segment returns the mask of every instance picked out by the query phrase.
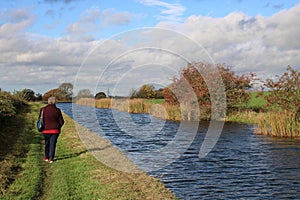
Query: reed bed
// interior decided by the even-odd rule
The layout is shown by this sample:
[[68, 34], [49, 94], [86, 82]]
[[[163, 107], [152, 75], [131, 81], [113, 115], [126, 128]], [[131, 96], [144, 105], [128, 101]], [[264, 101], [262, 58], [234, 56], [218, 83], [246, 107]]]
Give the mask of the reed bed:
[[[181, 120], [195, 121], [203, 119], [207, 119], [207, 113], [203, 110], [198, 111], [187, 106], [183, 105], [179, 106], [168, 104], [163, 102], [159, 104], [148, 101], [144, 99], [112, 99], [108, 98], [104, 99], [96, 100], [89, 98], [82, 98], [75, 103], [82, 105], [95, 107], [100, 108], [110, 108], [119, 110], [124, 112], [135, 113], [148, 113], [158, 118], [166, 120], [180, 121]], [[299, 120], [296, 113], [287, 111], [279, 112], [272, 111], [263, 113], [262, 112], [258, 113], [250, 110], [247, 111], [239, 112], [232, 114], [226, 118], [226, 121], [250, 123], [255, 125], [255, 133], [258, 134], [269, 135], [279, 137], [300, 138], [300, 127]]]
[[[150, 113], [150, 110], [151, 104], [147, 103], [145, 103], [143, 99], [112, 99], [111, 102], [111, 108], [113, 109], [117, 109], [124, 112], [135, 113]], [[100, 106], [99, 108], [101, 108]]]
[[161, 101], [158, 103], [154, 103], [148, 100], [142, 99], [129, 99], [125, 98], [119, 99], [106, 98], [97, 100], [89, 98], [81, 98], [75, 102], [80, 105], [96, 107], [97, 108], [107, 108], [116, 109], [120, 111], [132, 113], [147, 113], [151, 114], [156, 117], [166, 120], [172, 120], [176, 121], [185, 120], [194, 121], [200, 119], [200, 115], [198, 111], [186, 105], [182, 105], [180, 106], [168, 104]]
[[108, 108], [117, 109], [124, 112], [135, 113], [150, 113], [151, 103], [147, 103], [142, 99], [135, 99], [119, 98], [121, 99], [105, 98], [96, 100], [91, 98], [82, 98], [76, 101], [76, 103], [80, 105], [88, 106], [92, 106], [98, 108]]
[[76, 104], [82, 105], [85, 106], [90, 106], [95, 107], [95, 99], [89, 98], [81, 98], [78, 100], [76, 100]]
[[239, 112], [232, 114], [228, 117], [227, 117], [226, 121], [230, 121], [246, 123], [254, 124], [254, 134], [267, 135], [277, 137], [296, 138], [300, 138], [300, 128], [299, 119], [297, 119], [296, 113], [292, 112], [284, 111], [280, 112], [276, 111], [262, 112], [258, 113], [253, 111], [246, 111], [242, 112]]
[[264, 114], [257, 117], [256, 122], [255, 133], [257, 134], [261, 134], [274, 136], [278, 137], [299, 138], [300, 138], [300, 127], [299, 120], [295, 112], [291, 112], [285, 111], [279, 112], [271, 111], [273, 112], [264, 113]]
[[104, 99], [95, 100], [95, 107], [98, 108], [111, 108], [111, 105], [112, 99], [108, 98], [104, 98]]
[[181, 112], [180, 107], [172, 105], [165, 103], [163, 104], [153, 104], [151, 107], [151, 111], [150, 113], [154, 116], [158, 118], [160, 118], [166, 120], [170, 120], [177, 121], [181, 120]]
[[247, 111], [240, 112], [236, 112], [229, 114], [230, 115], [226, 117], [226, 121], [230, 122], [234, 122], [245, 123], [253, 124], [257, 123], [258, 119], [263, 117], [264, 113], [258, 113], [251, 110], [247, 110]]

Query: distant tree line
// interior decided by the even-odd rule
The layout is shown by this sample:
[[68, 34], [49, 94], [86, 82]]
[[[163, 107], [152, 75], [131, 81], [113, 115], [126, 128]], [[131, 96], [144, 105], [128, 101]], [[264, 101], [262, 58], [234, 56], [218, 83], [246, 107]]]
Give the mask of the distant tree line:
[[45, 101], [50, 97], [53, 96], [59, 101], [72, 101], [73, 93], [73, 87], [72, 83], [62, 83], [59, 87], [51, 90], [47, 92], [42, 96], [42, 100]]
[[136, 89], [131, 89], [130, 94], [129, 93], [130, 98], [137, 98], [154, 99], [163, 99], [164, 97], [164, 89], [162, 88], [155, 90], [155, 87], [153, 85], [149, 84], [144, 84], [146, 85], [142, 85], [140, 88]]
[[[210, 114], [211, 100], [209, 89], [203, 75], [205, 71], [209, 71], [210, 68], [217, 68], [218, 72], [222, 79], [226, 95], [227, 113], [243, 110], [245, 104], [250, 98], [249, 90], [253, 87], [253, 83], [256, 79], [255, 74], [249, 73], [238, 75], [233, 71], [231, 67], [224, 64], [213, 65], [209, 63], [190, 63], [180, 71], [179, 77], [174, 77], [172, 83], [165, 88], [155, 89], [154, 85], [148, 84], [143, 85], [137, 89], [130, 89], [129, 98], [164, 99], [166, 103], [174, 105], [179, 105], [179, 99], [186, 102], [191, 96], [190, 92], [194, 93], [198, 99], [194, 103], [198, 105], [203, 113]], [[0, 116], [10, 116], [15, 114], [18, 106], [30, 101], [46, 101], [49, 97], [54, 96], [60, 101], [72, 101], [73, 98], [93, 98], [98, 99], [110, 97], [103, 92], [99, 92], [94, 96], [89, 89], [81, 89], [74, 97], [72, 83], [63, 83], [57, 88], [51, 89], [44, 94], [36, 93], [30, 89], [24, 89], [11, 93], [0, 90]], [[277, 76], [275, 80], [269, 79], [262, 81], [264, 86], [268, 91], [268, 95], [263, 95], [267, 102], [266, 110], [286, 110], [300, 113], [300, 72], [296, 71], [289, 65], [286, 72], [281, 76]], [[216, 81], [216, 74], [211, 73], [208, 78], [212, 81]], [[187, 90], [187, 84], [193, 90]], [[212, 88], [216, 90], [220, 88]]]

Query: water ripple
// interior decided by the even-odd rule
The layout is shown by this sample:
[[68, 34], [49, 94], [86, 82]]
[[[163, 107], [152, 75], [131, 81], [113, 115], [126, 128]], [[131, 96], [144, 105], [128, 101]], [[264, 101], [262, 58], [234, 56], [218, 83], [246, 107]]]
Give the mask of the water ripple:
[[[153, 158], [142, 157], [148, 152], [154, 151], [163, 147], [174, 138], [174, 134], [179, 130], [179, 124], [175, 122], [165, 122], [144, 114], [129, 115], [133, 121], [128, 124], [128, 113], [123, 122], [121, 117], [117, 123], [114, 119], [115, 115], [126, 115], [115, 110], [113, 114], [110, 109], [95, 109], [102, 136], [108, 139], [135, 161], [137, 165], [144, 165], [148, 163], [149, 170], [149, 174], [157, 177], [181, 199], [264, 199], [300, 199], [300, 142], [286, 139], [277, 139], [253, 134], [253, 127], [249, 125], [233, 123], [226, 123], [220, 138], [213, 150], [206, 157], [199, 159], [198, 154], [206, 132], [208, 125], [207, 123], [201, 123], [197, 134], [191, 146], [174, 162], [156, 171], [151, 171], [150, 168], [154, 167], [155, 163], [151, 163]], [[82, 115], [80, 122], [85, 126], [92, 129], [87, 113]], [[59, 106], [70, 115], [70, 105], [64, 104]], [[155, 161], [165, 162], [164, 157]], [[79, 106], [84, 114], [86, 108]], [[186, 140], [183, 136], [182, 141]]]

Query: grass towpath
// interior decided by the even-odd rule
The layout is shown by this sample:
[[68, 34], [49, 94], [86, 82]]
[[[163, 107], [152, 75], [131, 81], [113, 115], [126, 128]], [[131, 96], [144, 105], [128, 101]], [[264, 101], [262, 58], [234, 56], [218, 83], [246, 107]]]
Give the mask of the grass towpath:
[[[45, 200], [70, 199], [99, 199], [103, 200], [122, 199], [177, 199], [170, 190], [166, 189], [160, 181], [144, 173], [128, 173], [115, 170], [100, 162], [88, 151], [79, 138], [74, 122], [70, 117], [64, 114], [65, 124], [63, 127], [62, 132], [58, 139], [56, 157], [56, 161], [52, 164], [42, 160], [43, 157], [42, 138], [41, 134], [37, 133], [33, 125], [31, 132], [32, 136], [28, 138], [28, 150], [20, 166], [22, 169], [15, 175], [17, 179], [8, 185], [4, 192], [0, 195], [0, 199], [41, 199]], [[95, 140], [103, 140], [100, 137], [90, 132], [89, 135], [93, 135]], [[31, 123], [35, 124], [36, 114], [32, 114], [32, 118]], [[33, 112], [37, 112], [37, 105]]]

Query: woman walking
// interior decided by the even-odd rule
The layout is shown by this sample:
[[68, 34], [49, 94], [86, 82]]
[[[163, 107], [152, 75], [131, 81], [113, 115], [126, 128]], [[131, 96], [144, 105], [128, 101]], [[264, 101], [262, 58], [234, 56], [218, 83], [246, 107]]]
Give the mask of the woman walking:
[[53, 163], [54, 162], [55, 152], [57, 140], [59, 136], [61, 128], [64, 124], [64, 120], [60, 109], [56, 107], [56, 101], [55, 97], [50, 97], [48, 100], [48, 105], [40, 109], [39, 118], [43, 113], [44, 125], [44, 129], [42, 132], [45, 142], [44, 151], [45, 149], [45, 154], [44, 161], [49, 161], [49, 163]]

